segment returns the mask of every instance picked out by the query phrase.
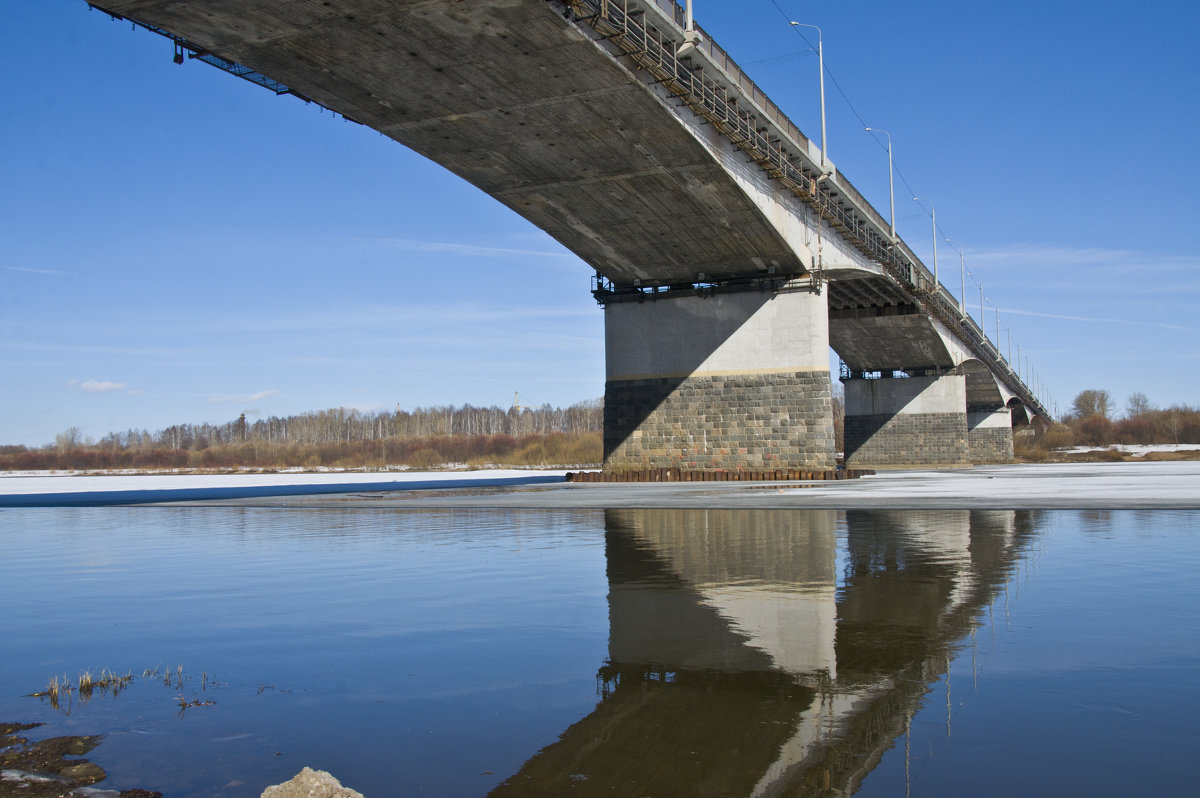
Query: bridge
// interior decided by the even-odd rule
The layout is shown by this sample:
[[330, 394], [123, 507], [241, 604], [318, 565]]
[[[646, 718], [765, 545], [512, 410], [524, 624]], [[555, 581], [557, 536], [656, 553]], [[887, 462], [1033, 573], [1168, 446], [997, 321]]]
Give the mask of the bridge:
[[1012, 460], [1014, 425], [1049, 416], [1046, 409], [966, 311], [846, 178], [702, 29], [698, 46], [685, 48], [684, 12], [673, 0], [303, 0], [283, 4], [262, 0], [105, 0], [92, 6], [172, 39], [178, 60], [196, 58], [271, 89], [321, 105], [416, 150], [473, 184], [543, 229], [596, 270], [592, 292], [605, 309], [605, 470], [832, 469], [835, 459], [828, 350], [840, 355], [845, 393], [845, 459], [847, 467], [941, 466]]

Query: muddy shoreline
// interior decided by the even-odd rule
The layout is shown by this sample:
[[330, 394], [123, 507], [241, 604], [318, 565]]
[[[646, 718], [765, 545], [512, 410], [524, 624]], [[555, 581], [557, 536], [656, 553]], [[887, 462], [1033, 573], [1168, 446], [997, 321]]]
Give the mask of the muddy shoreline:
[[40, 723], [22, 723], [0, 722], [0, 798], [61, 798], [84, 795], [109, 798], [162, 798], [162, 793], [144, 789], [107, 790], [93, 787], [108, 778], [102, 767], [84, 758], [103, 743], [104, 735], [62, 736], [34, 740], [24, 734], [45, 725]]

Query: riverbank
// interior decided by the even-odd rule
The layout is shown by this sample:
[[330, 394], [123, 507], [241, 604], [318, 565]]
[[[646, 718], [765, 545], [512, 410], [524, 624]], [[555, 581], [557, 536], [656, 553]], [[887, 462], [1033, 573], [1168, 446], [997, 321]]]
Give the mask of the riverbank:
[[565, 509], [652, 508], [987, 509], [1200, 509], [1200, 461], [1013, 464], [949, 470], [888, 471], [854, 480], [827, 482], [581, 484], [564, 482], [565, 471], [499, 471], [367, 473], [194, 474], [190, 475], [0, 476], [0, 508], [22, 506], [83, 506], [151, 503], [297, 507], [480, 508]]

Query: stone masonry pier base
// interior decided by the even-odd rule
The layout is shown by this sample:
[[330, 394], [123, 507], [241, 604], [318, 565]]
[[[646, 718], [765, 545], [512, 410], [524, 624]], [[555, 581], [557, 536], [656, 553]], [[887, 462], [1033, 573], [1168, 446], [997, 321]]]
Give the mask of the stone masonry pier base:
[[973, 464], [1011, 463], [1014, 459], [1013, 434], [1011, 411], [1007, 406], [994, 409], [969, 409], [967, 415], [969, 457]]
[[698, 471], [722, 469], [832, 469], [835, 465], [828, 359], [828, 324], [825, 297], [806, 290], [753, 291], [707, 295], [691, 292], [668, 298], [610, 301], [605, 305], [606, 371], [604, 434], [606, 472], [667, 468]]
[[966, 405], [966, 378], [961, 375], [951, 375], [874, 379], [850, 379], [845, 381], [845, 459], [847, 468], [876, 468], [930, 466], [970, 466]]

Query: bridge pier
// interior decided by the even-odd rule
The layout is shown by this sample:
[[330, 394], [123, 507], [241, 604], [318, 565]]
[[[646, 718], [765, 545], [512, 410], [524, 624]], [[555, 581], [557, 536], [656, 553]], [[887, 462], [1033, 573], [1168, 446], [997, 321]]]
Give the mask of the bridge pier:
[[951, 373], [935, 376], [871, 379], [853, 378], [843, 380], [845, 392], [845, 460], [847, 468], [875, 468], [929, 466], [966, 466], [971, 464], [966, 407], [966, 379], [964, 375]]
[[728, 292], [704, 288], [642, 293], [596, 293], [605, 306], [606, 374], [604, 422], [605, 471], [621, 471], [663, 468], [718, 470], [791, 468], [819, 470], [835, 468], [828, 348], [827, 302], [806, 280], [757, 289]]
[[1006, 406], [995, 408], [968, 408], [967, 419], [969, 459], [974, 464], [1001, 463], [1011, 463], [1014, 459], [1012, 416], [1010, 409]]

